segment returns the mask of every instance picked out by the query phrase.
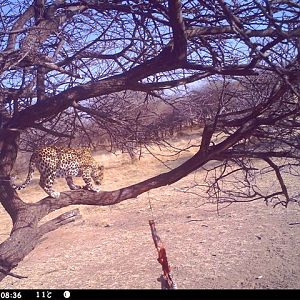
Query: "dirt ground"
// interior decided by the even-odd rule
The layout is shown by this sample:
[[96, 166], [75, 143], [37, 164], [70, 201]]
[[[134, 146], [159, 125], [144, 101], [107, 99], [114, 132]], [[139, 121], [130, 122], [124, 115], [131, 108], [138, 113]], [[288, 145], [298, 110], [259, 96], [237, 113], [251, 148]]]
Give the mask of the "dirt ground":
[[[7, 276], [0, 284], [0, 288], [69, 289], [122, 289], [160, 289], [159, 277], [161, 273], [161, 267], [157, 260], [157, 253], [153, 243], [148, 220], [154, 218], [158, 233], [166, 246], [167, 254], [177, 286], [182, 289], [300, 289], [300, 206], [292, 202], [288, 208], [266, 206], [264, 202], [238, 203], [222, 208], [217, 215], [216, 205], [210, 203], [204, 204], [200, 196], [180, 192], [193, 181], [193, 174], [172, 185], [153, 190], [138, 197], [110, 207], [79, 206], [82, 215], [81, 219], [48, 234], [42, 241], [12, 272], [29, 278], [18, 279]], [[103, 190], [113, 190], [142, 180], [167, 170], [162, 164], [150, 156], [132, 164], [122, 155], [102, 155], [97, 157], [104, 162], [106, 169]], [[46, 195], [38, 185], [37, 175], [28, 188], [20, 192], [24, 201], [31, 202], [37, 201]], [[0, 211], [0, 243], [7, 238], [11, 227], [10, 220], [1, 206]], [[58, 179], [54, 186], [60, 191], [67, 190], [67, 186], [62, 179]], [[54, 217], [75, 207], [69, 207], [54, 213], [47, 218]], [[174, 165], [188, 158], [192, 153], [184, 153]], [[299, 185], [295, 181], [295, 189]]]

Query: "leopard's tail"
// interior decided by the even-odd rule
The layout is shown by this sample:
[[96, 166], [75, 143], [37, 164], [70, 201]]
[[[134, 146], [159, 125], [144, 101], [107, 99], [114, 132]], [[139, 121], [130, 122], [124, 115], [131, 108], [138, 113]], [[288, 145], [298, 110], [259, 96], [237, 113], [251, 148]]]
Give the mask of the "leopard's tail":
[[29, 168], [27, 177], [24, 183], [20, 185], [16, 185], [13, 183], [10, 185], [16, 190], [21, 190], [28, 186], [28, 185], [31, 181], [33, 176], [33, 174], [35, 170], [35, 156], [36, 158], [35, 152], [31, 157], [29, 164]]

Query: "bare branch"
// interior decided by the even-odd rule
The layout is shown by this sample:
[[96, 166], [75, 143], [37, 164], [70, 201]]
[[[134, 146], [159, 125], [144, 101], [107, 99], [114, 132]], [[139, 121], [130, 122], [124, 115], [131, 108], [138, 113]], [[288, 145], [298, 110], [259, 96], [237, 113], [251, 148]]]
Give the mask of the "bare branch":
[[264, 158], [264, 159], [273, 169], [275, 173], [282, 190], [282, 192], [284, 195], [286, 199], [286, 206], [290, 200], [290, 199], [287, 188], [281, 175], [279, 167], [269, 158]]

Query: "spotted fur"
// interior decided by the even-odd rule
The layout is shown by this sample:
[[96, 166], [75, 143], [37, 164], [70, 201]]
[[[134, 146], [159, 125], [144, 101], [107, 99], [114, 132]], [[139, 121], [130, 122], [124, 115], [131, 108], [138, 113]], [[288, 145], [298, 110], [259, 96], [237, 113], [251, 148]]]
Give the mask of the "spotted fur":
[[31, 156], [27, 178], [23, 184], [19, 186], [12, 184], [12, 187], [17, 190], [24, 189], [30, 182], [36, 166], [40, 173], [40, 185], [48, 195], [54, 198], [58, 198], [61, 194], [52, 189], [55, 177], [65, 177], [67, 183], [71, 190], [81, 189], [82, 187], [74, 184], [72, 177], [82, 177], [86, 185], [83, 188], [93, 191], [99, 192], [99, 188], [93, 186], [92, 179], [98, 185], [100, 185], [103, 179], [103, 173], [104, 167], [96, 162], [96, 161], [92, 156], [89, 148], [80, 148], [76, 149], [50, 146], [37, 149]]

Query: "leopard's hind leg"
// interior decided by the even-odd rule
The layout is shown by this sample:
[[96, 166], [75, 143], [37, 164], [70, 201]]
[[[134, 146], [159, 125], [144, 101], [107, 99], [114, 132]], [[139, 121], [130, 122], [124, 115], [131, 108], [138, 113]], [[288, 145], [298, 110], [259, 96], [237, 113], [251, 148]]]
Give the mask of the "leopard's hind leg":
[[52, 187], [54, 182], [55, 176], [56, 178], [55, 173], [49, 173], [46, 175], [41, 175], [40, 180], [40, 185], [47, 194], [53, 198], [59, 198], [60, 194], [60, 193], [53, 190]]

